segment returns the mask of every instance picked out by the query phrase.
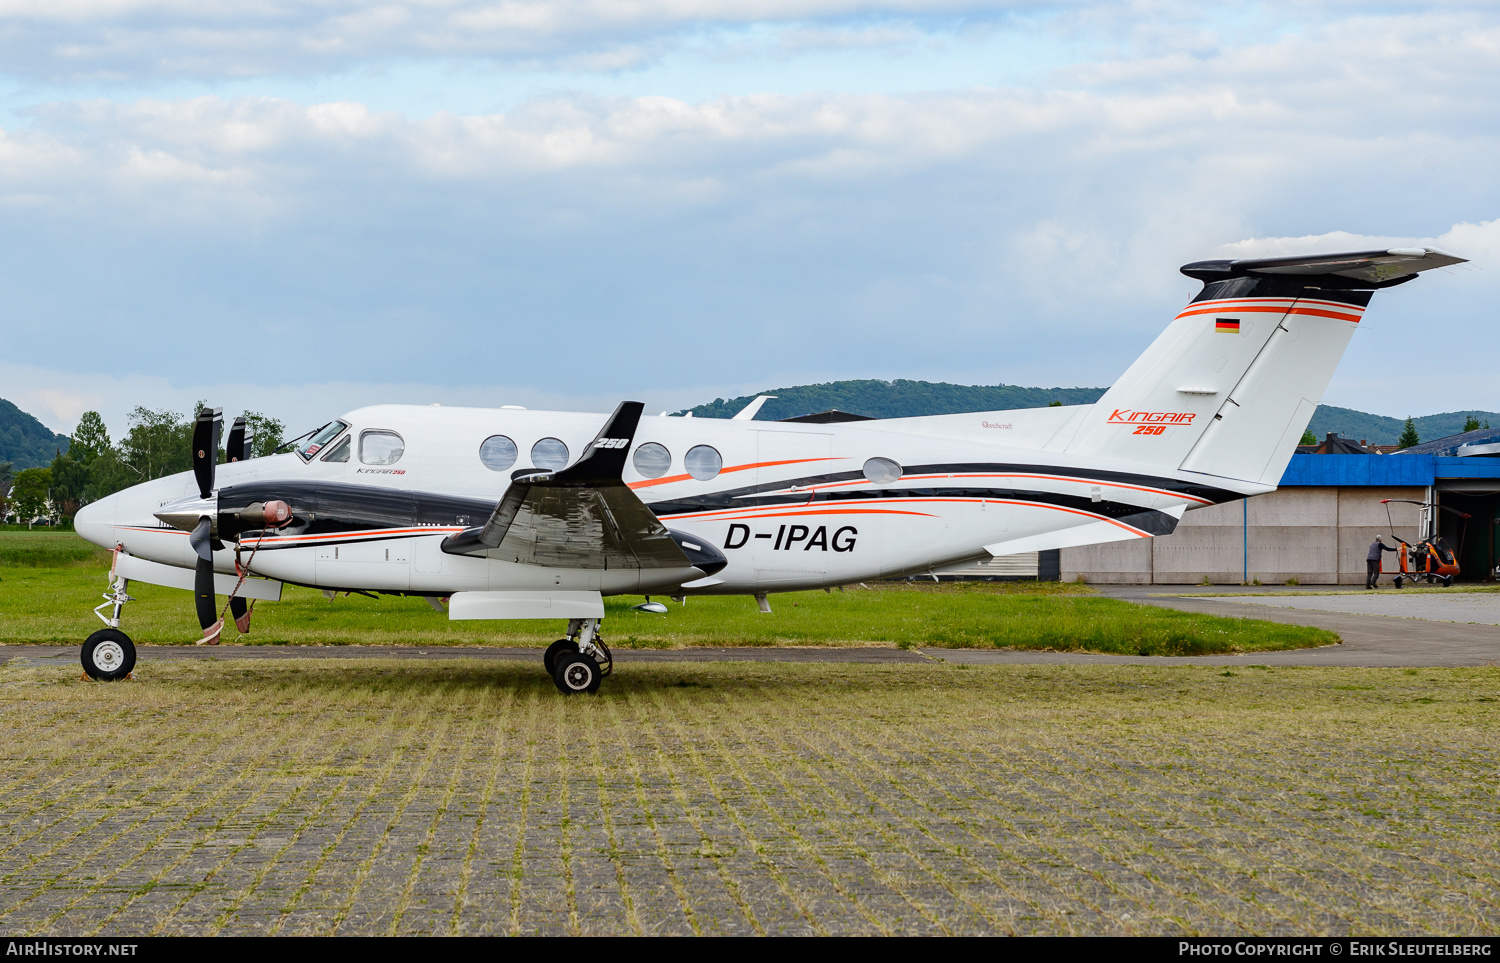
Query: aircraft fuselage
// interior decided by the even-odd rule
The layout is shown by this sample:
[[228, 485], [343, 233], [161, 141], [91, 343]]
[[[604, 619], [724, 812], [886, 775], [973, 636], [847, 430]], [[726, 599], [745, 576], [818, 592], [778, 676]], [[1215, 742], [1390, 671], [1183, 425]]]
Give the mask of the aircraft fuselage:
[[[535, 565], [520, 559], [445, 554], [444, 539], [484, 522], [508, 486], [511, 469], [532, 465], [531, 453], [576, 461], [599, 430], [605, 415], [521, 410], [387, 405], [357, 409], [339, 420], [348, 426], [309, 455], [295, 452], [218, 466], [219, 550], [213, 554], [217, 573], [235, 572], [234, 523], [228, 510], [274, 499], [286, 501], [297, 515], [295, 523], [249, 541], [238, 554], [254, 575], [315, 587], [444, 596], [466, 591], [575, 590], [615, 594], [747, 594], [805, 589], [919, 572], [1014, 547], [1018, 553], [1060, 530], [1103, 526], [1113, 538], [1147, 537], [1170, 531], [1183, 511], [1266, 489], [1182, 472], [1148, 471], [1129, 463], [1070, 457], [1061, 450], [1082, 407], [826, 424], [643, 417], [631, 447], [633, 455], [650, 444], [656, 459], [629, 458], [623, 479], [668, 529], [715, 546], [729, 562], [709, 579], [692, 570]], [[189, 568], [196, 562], [186, 533], [155, 518], [162, 506], [197, 495], [190, 471], [136, 486], [82, 509], [77, 530], [92, 542], [164, 564]]]

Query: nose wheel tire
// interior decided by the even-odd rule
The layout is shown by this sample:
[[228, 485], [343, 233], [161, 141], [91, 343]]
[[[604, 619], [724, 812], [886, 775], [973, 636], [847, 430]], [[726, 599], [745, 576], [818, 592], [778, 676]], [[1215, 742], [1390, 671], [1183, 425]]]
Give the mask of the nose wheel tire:
[[544, 668], [549, 675], [554, 675], [559, 657], [563, 652], [579, 652], [576, 643], [569, 639], [565, 638], [557, 640], [549, 645], [544, 654]]
[[91, 634], [82, 646], [81, 661], [84, 672], [92, 679], [100, 681], [112, 681], [124, 678], [130, 674], [136, 662], [135, 646], [130, 638], [119, 629], [105, 628]]
[[563, 652], [557, 659], [553, 674], [554, 681], [559, 691], [565, 694], [597, 693], [602, 677], [600, 666], [592, 659], [576, 652]]

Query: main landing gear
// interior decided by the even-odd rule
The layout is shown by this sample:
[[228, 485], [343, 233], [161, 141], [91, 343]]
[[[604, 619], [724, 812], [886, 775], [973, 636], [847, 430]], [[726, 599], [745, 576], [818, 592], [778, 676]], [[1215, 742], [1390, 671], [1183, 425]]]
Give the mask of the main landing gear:
[[567, 637], [557, 640], [549, 646], [544, 655], [544, 666], [560, 691], [565, 694], [596, 693], [603, 678], [612, 673], [612, 655], [600, 634], [601, 619], [570, 619]]
[[[128, 594], [128, 581], [122, 577], [115, 577], [110, 590], [104, 594], [104, 602], [93, 610], [107, 627], [91, 634], [82, 646], [81, 659], [83, 670], [89, 678], [100, 681], [113, 681], [128, 677], [136, 662], [135, 646], [130, 638], [119, 628], [121, 611], [125, 603], [134, 600]], [[111, 608], [111, 613], [108, 617], [100, 610]]]

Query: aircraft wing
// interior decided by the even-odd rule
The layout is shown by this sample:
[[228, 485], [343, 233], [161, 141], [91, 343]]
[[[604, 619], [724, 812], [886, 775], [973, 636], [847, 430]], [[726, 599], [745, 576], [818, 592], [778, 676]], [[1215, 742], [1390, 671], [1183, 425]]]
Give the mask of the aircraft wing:
[[546, 567], [616, 569], [684, 568], [713, 561], [692, 543], [683, 546], [622, 480], [622, 470], [644, 406], [638, 402], [622, 402], [576, 463], [558, 472], [524, 469], [513, 472], [511, 484], [485, 524], [445, 539], [442, 550], [452, 555], [482, 555]]

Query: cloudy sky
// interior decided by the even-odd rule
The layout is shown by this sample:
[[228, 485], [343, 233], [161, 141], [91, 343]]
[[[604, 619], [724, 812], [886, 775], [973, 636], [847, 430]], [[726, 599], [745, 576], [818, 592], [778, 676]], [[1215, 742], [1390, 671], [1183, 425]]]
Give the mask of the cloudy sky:
[[84, 409], [99, 408], [117, 432], [133, 404], [264, 409], [298, 429], [360, 404], [387, 400], [606, 409], [623, 396], [671, 409], [781, 384], [863, 377], [1071, 386], [1109, 384], [1197, 289], [1175, 268], [1197, 258], [1430, 243], [1473, 260], [1377, 297], [1325, 401], [1400, 416], [1500, 404], [1494, 303], [1500, 292], [1500, 10], [1483, 2], [1120, 3], [971, 0], [0, 0], [0, 393], [65, 432]]

